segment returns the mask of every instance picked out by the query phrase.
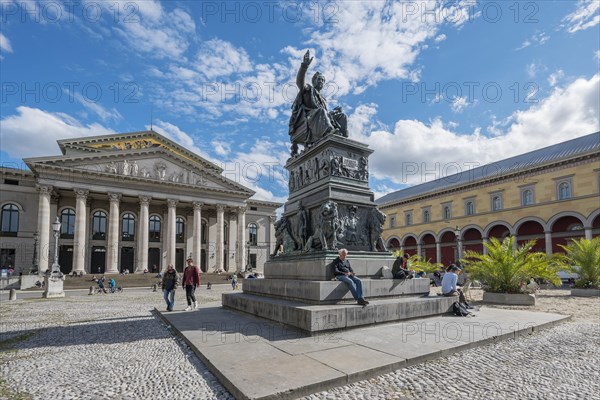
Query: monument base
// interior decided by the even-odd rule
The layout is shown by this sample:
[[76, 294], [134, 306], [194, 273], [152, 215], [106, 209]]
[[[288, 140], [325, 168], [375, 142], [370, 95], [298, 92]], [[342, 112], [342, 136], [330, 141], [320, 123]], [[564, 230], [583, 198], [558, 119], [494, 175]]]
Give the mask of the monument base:
[[455, 299], [441, 296], [412, 296], [374, 300], [370, 299], [370, 304], [366, 306], [351, 304], [314, 305], [302, 302], [242, 293], [224, 293], [222, 297], [222, 303], [224, 307], [247, 313], [300, 329], [311, 334], [326, 331], [336, 330], [421, 317], [437, 315], [449, 312]]
[[63, 288], [64, 279], [64, 275], [60, 274], [60, 276], [56, 275], [57, 274], [52, 274], [52, 275], [44, 277], [45, 283], [45, 289], [42, 295], [43, 298], [58, 298], [65, 297], [65, 294]]

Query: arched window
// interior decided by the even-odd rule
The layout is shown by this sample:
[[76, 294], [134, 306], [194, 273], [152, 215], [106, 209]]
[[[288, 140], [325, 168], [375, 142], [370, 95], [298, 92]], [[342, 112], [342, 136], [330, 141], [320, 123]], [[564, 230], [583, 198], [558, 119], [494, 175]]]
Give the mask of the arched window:
[[533, 194], [532, 190], [528, 189], [522, 192], [522, 204], [523, 206], [532, 205], [533, 203]]
[[256, 224], [255, 223], [252, 223], [248, 224], [248, 232], [249, 244], [252, 245], [257, 245], [257, 232], [258, 228]]
[[468, 201], [466, 204], [466, 210], [465, 214], [468, 215], [474, 215], [475, 211], [474, 203], [472, 201]]
[[19, 208], [14, 204], [7, 204], [2, 207], [1, 217], [1, 221], [2, 235], [11, 236], [17, 236], [19, 224]]
[[208, 241], [208, 230], [207, 223], [203, 221], [201, 225], [201, 242], [202, 244], [206, 244]]
[[423, 213], [423, 222], [425, 223], [429, 223], [431, 218], [430, 215], [430, 211], [428, 210], [424, 210]]
[[178, 243], [182, 243], [184, 242], [185, 234], [185, 220], [181, 217], [177, 217], [176, 220], [176, 242]]
[[159, 242], [161, 238], [161, 218], [155, 215], [150, 217], [149, 222], [149, 241], [155, 242]]
[[501, 198], [499, 195], [495, 195], [497, 196], [493, 196], [492, 201], [492, 211], [498, 211], [502, 209], [502, 205]]
[[135, 238], [135, 216], [131, 213], [127, 213], [123, 215], [122, 222], [122, 241], [133, 241]]
[[107, 218], [107, 214], [103, 211], [97, 211], [93, 214], [92, 221], [92, 239], [97, 240], [105, 240], [106, 238]]
[[559, 185], [558, 189], [559, 195], [559, 200], [563, 200], [568, 199], [571, 197], [571, 193], [570, 184], [567, 182], [561, 182]]
[[448, 220], [451, 219], [451, 210], [450, 206], [444, 206], [443, 211], [443, 218], [444, 220]]
[[405, 225], [407, 226], [412, 225], [412, 214], [410, 213], [406, 213], [405, 216]]
[[61, 224], [61, 238], [74, 238], [75, 215], [76, 217], [75, 211], [71, 208], [67, 208], [62, 210], [60, 218]]

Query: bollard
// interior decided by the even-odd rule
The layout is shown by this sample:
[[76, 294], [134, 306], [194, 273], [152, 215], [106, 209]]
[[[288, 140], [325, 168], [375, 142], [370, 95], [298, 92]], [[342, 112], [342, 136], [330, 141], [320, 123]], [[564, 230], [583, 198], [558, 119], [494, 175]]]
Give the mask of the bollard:
[[92, 286], [90, 286], [88, 295], [93, 295], [94, 293], [94, 287]]
[[17, 299], [17, 297], [16, 290], [14, 289], [10, 289], [9, 296], [9, 301], [12, 301]]

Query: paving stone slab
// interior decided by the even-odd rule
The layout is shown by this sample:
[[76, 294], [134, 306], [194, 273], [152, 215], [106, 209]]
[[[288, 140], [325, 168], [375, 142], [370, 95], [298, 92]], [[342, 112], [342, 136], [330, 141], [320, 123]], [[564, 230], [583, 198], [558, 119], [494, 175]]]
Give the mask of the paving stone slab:
[[475, 318], [445, 315], [322, 333], [311, 336], [301, 331], [247, 314], [215, 306], [206, 306], [190, 312], [157, 312], [190, 346], [228, 390], [238, 399], [291, 399], [369, 378], [404, 367], [469, 348], [530, 333], [540, 329], [553, 326], [569, 318], [562, 315], [516, 310], [497, 309], [484, 307], [475, 311]]

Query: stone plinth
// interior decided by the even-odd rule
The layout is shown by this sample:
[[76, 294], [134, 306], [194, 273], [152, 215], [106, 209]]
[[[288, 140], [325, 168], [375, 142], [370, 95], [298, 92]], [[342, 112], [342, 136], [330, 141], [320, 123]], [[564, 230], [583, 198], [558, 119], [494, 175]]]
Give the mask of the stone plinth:
[[[310, 304], [334, 304], [346, 301], [355, 302], [347, 286], [343, 283], [335, 280], [331, 281], [317, 281], [274, 279], [250, 279], [244, 281], [243, 288], [244, 293], [306, 302]], [[430, 279], [415, 278], [407, 280], [379, 279], [362, 279], [364, 297], [368, 299], [416, 295], [420, 296], [429, 294]]]
[[580, 297], [600, 297], [600, 289], [579, 289], [575, 288], [571, 290], [571, 296]]
[[[303, 254], [281, 255], [274, 257], [264, 265], [265, 276], [269, 278], [276, 279], [313, 280], [330, 280], [334, 278], [332, 263], [338, 256], [337, 250], [327, 252], [314, 252]], [[391, 269], [396, 258], [389, 253], [363, 252], [350, 252], [349, 259], [352, 267], [356, 275], [362, 277], [369, 277], [373, 278], [381, 276], [381, 271], [384, 266]]]
[[316, 305], [310, 305], [303, 302], [274, 298], [243, 293], [223, 293], [222, 298], [222, 306], [244, 312], [263, 318], [282, 323], [289, 326], [295, 327], [312, 334], [318, 332], [329, 331], [421, 317], [437, 315], [449, 312], [455, 299], [441, 296], [411, 296], [391, 299], [373, 300], [366, 306], [362, 306], [350, 304]]
[[53, 274], [49, 276], [45, 276], [44, 281], [45, 279], [45, 289], [42, 296], [44, 298], [55, 298], [66, 297], [63, 288], [64, 279], [64, 275], [60, 274]]
[[495, 304], [512, 305], [524, 305], [526, 306], [535, 305], [535, 295], [531, 294], [505, 293], [498, 293], [484, 292], [483, 297], [483, 301], [489, 303]]

